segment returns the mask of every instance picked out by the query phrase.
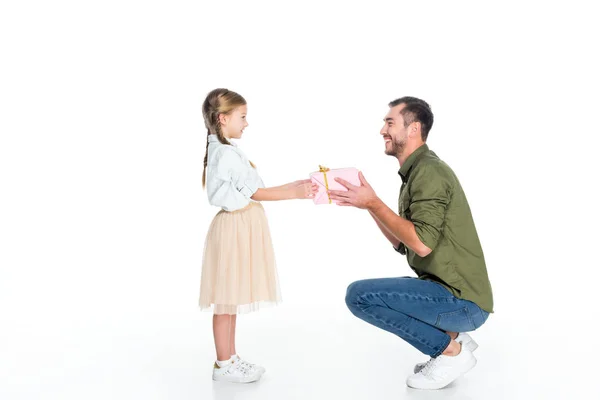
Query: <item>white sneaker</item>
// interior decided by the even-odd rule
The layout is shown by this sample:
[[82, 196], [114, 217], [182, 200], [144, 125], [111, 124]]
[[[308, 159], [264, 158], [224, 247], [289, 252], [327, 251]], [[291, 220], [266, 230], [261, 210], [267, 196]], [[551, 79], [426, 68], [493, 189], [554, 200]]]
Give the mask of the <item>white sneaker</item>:
[[257, 370], [259, 371], [261, 375], [265, 373], [266, 369], [260, 365], [254, 364], [242, 359], [238, 356], [237, 355], [231, 360], [234, 362], [240, 362], [244, 364], [251, 370]]
[[216, 362], [214, 365], [212, 379], [216, 381], [222, 381], [236, 383], [248, 383], [256, 381], [260, 379], [262, 374], [256, 369], [252, 369], [246, 364], [239, 362], [233, 362], [228, 365], [220, 368]]
[[[467, 349], [473, 352], [478, 348], [478, 344], [466, 333], [459, 333], [455, 340], [459, 343], [461, 343], [462, 347]], [[426, 364], [424, 361], [423, 363], [419, 363], [415, 365], [414, 370], [415, 374], [419, 372]]]
[[461, 376], [470, 370], [476, 365], [477, 361], [470, 350], [462, 348], [460, 353], [456, 356], [449, 356], [441, 355], [428, 361], [423, 369], [419, 372], [407, 378], [406, 382], [409, 387], [417, 389], [440, 389], [448, 385]]

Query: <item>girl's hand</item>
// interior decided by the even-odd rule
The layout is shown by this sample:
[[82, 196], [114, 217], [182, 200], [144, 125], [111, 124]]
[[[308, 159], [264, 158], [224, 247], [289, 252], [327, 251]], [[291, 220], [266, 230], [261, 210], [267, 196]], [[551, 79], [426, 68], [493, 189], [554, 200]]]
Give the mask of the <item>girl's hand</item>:
[[312, 199], [318, 191], [318, 184], [314, 183], [310, 179], [297, 181], [289, 185], [295, 184], [295, 186], [291, 188], [294, 192], [294, 199]]

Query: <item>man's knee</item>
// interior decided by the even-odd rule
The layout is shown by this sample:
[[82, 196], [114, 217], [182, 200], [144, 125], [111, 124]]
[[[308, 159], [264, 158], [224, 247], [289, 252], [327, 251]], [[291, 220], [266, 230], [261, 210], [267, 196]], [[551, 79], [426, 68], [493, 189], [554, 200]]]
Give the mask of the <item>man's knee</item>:
[[363, 281], [355, 281], [350, 284], [347, 289], [346, 294], [345, 301], [348, 308], [352, 310], [352, 309], [356, 308], [359, 303], [362, 292], [361, 286]]

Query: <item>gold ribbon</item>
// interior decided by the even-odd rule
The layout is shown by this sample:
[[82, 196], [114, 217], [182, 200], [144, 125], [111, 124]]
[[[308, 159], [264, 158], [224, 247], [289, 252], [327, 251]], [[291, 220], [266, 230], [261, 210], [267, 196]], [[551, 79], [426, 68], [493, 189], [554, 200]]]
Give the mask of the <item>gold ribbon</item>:
[[327, 176], [326, 172], [330, 170], [329, 168], [319, 165], [319, 172], [323, 173], [324, 177], [325, 184], [330, 205], [332, 203], [329, 192], [328, 192], [329, 190]]

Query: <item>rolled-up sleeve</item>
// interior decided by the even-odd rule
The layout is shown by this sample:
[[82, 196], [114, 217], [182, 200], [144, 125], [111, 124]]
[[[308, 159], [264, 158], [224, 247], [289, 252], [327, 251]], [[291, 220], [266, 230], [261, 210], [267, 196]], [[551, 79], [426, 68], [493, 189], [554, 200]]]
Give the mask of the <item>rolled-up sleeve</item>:
[[245, 165], [244, 160], [233, 150], [223, 147], [223, 148], [216, 162], [216, 177], [225, 182], [231, 182], [234, 188], [249, 200], [258, 189], [257, 181], [253, 180], [249, 173], [249, 166]]
[[432, 250], [436, 247], [442, 232], [447, 208], [452, 196], [452, 181], [445, 171], [433, 165], [421, 168], [415, 172], [414, 180], [411, 186], [410, 201], [410, 219], [413, 223], [417, 234], [422, 243]]

